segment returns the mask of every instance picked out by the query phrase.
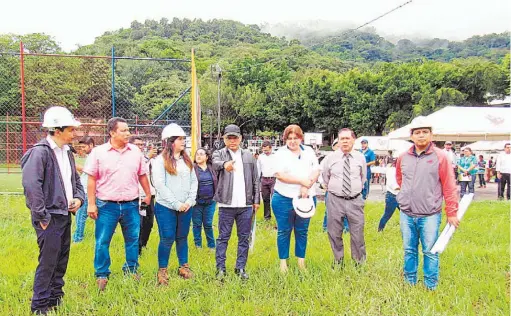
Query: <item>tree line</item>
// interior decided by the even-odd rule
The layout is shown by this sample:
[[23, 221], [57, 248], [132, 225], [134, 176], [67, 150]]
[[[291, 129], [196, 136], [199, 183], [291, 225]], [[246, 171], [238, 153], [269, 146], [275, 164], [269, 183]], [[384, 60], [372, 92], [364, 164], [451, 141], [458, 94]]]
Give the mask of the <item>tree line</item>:
[[[203, 114], [202, 131], [216, 130], [218, 74], [211, 66], [218, 64], [222, 70], [221, 103], [222, 126], [233, 122], [242, 126], [245, 132], [281, 131], [289, 123], [299, 123], [305, 130], [332, 133], [339, 126], [349, 126], [359, 133], [370, 135], [380, 135], [406, 124], [415, 116], [428, 114], [448, 105], [481, 105], [489, 100], [509, 95], [509, 33], [476, 36], [461, 42], [454, 42], [438, 39], [418, 43], [403, 39], [395, 44], [388, 42], [370, 30], [351, 32], [339, 37], [327, 38], [319, 45], [304, 40], [280, 38], [261, 31], [260, 27], [227, 20], [204, 21], [174, 18], [131, 23], [131, 27], [105, 33], [89, 45], [82, 46], [71, 53], [89, 55], [110, 55], [113, 45], [118, 56], [128, 56], [189, 59], [191, 47], [195, 48]], [[82, 116], [108, 116], [111, 112], [111, 65], [109, 60], [37, 57], [26, 57], [25, 68], [28, 112], [38, 116], [50, 104], [63, 104], [79, 111]], [[190, 63], [118, 60], [116, 65], [115, 88], [118, 113], [129, 118], [153, 119], [169, 106], [190, 83]], [[18, 115], [20, 110], [18, 57], [0, 55], [0, 115]], [[27, 51], [43, 53], [64, 53], [52, 37], [44, 34], [14, 35], [0, 35], [0, 52], [19, 50], [19, 41], [23, 39]], [[184, 98], [178, 106], [183, 110], [188, 106], [189, 98]], [[181, 119], [190, 112], [176, 113]]]

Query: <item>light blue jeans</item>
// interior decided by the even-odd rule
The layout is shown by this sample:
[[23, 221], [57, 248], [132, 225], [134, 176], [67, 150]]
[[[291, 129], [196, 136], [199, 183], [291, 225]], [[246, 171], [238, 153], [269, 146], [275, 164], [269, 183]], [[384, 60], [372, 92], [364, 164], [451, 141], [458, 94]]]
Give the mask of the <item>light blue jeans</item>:
[[409, 216], [403, 212], [400, 212], [400, 225], [402, 234], [404, 249], [404, 273], [405, 281], [413, 285], [417, 284], [418, 256], [418, 250], [419, 240], [422, 245], [422, 249], [424, 260], [423, 270], [424, 276], [424, 283], [427, 288], [431, 290], [435, 290], [438, 284], [439, 274], [439, 256], [430, 252], [438, 237], [441, 220], [441, 212], [430, 216], [422, 217], [413, 217]]
[[126, 273], [136, 273], [139, 264], [138, 259], [140, 225], [139, 204], [138, 200], [120, 204], [96, 199], [96, 203], [98, 208], [98, 217], [95, 224], [95, 240], [96, 238], [94, 265], [96, 278], [107, 278], [111, 273], [110, 269], [111, 261], [109, 249], [112, 238], [118, 223], [120, 223], [125, 245], [125, 253], [126, 259], [122, 269]]
[[73, 242], [77, 243], [82, 241], [84, 237], [84, 232], [86, 221], [88, 216], [87, 211], [88, 203], [86, 199], [83, 205], [82, 205], [76, 213], [76, 229], [73, 235]]

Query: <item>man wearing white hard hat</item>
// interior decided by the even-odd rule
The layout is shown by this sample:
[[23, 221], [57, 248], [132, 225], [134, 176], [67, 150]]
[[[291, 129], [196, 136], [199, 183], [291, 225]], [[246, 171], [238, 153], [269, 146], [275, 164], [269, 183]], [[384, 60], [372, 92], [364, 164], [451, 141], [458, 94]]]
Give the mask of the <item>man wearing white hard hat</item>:
[[43, 127], [48, 130], [48, 136], [26, 152], [21, 161], [22, 171], [22, 181], [27, 206], [31, 211], [32, 223], [37, 235], [37, 240], [39, 247], [39, 262], [35, 274], [31, 307], [33, 313], [45, 314], [50, 310], [59, 306], [63, 297], [64, 276], [68, 265], [71, 237], [71, 218], [70, 213], [74, 214], [84, 202], [85, 196], [76, 167], [74, 157], [68, 145], [72, 142], [76, 135], [76, 128], [81, 125], [74, 117], [70, 111], [63, 107], [55, 106], [48, 109], [44, 115]]
[[162, 133], [162, 140], [164, 147], [163, 153], [155, 159], [152, 169], [153, 182], [156, 190], [155, 207], [155, 213], [160, 239], [158, 250], [158, 262], [159, 268], [157, 276], [159, 285], [168, 285], [169, 278], [167, 269], [172, 246], [175, 241], [179, 266], [177, 271], [179, 276], [185, 279], [189, 279], [193, 277], [188, 260], [188, 237], [192, 216], [191, 208], [195, 205], [198, 186], [197, 177], [193, 167], [193, 163], [186, 151], [186, 132], [178, 125], [173, 123], [165, 127]]
[[334, 256], [334, 266], [342, 267], [344, 260], [344, 246], [342, 237], [344, 226], [343, 218], [346, 217], [348, 221], [351, 235], [350, 239], [352, 259], [358, 264], [364, 263], [366, 257], [366, 253], [364, 235], [364, 200], [362, 196], [365, 181], [367, 181], [367, 170], [366, 159], [363, 153], [352, 149], [357, 135], [349, 128], [342, 128], [339, 132], [338, 136], [340, 145], [340, 149], [326, 157], [322, 173], [323, 180], [327, 188], [328, 194], [328, 198], [326, 201], [326, 206], [328, 210], [327, 217], [327, 228], [329, 239]]
[[439, 276], [439, 255], [431, 253], [431, 249], [438, 238], [443, 200], [445, 200], [445, 210], [448, 222], [456, 227], [460, 224], [457, 215], [459, 194], [458, 193], [451, 162], [445, 152], [434, 145], [432, 141], [432, 124], [424, 117], [420, 116], [414, 119], [410, 126], [410, 137], [414, 144], [408, 151], [400, 155], [396, 165], [396, 177], [397, 183], [400, 189], [396, 197], [400, 207], [400, 224], [404, 249], [404, 274], [405, 282], [412, 285], [417, 284], [418, 256], [418, 249], [419, 241], [422, 245], [424, 281], [425, 287], [433, 291], [437, 288]]
[[97, 285], [100, 291], [105, 290], [110, 272], [110, 266], [111, 262], [109, 249], [112, 238], [118, 223], [120, 223], [124, 240], [126, 258], [122, 269], [125, 274], [132, 275], [136, 280], [140, 279], [137, 273], [138, 265], [140, 224], [139, 205], [139, 183], [145, 192], [144, 203], [149, 204], [151, 199], [151, 195], [145, 160], [142, 153], [138, 147], [129, 143], [130, 131], [126, 120], [119, 117], [113, 117], [107, 123], [107, 130], [110, 136], [109, 141], [94, 148], [89, 157], [83, 170], [88, 176], [88, 208], [87, 213], [95, 222], [95, 247], [94, 266]]

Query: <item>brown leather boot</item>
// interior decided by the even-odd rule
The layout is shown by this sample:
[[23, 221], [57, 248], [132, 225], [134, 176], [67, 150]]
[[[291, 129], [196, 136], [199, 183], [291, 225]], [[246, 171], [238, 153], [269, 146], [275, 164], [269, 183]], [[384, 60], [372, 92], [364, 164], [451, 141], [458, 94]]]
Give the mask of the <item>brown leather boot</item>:
[[182, 278], [187, 279], [193, 278], [193, 272], [190, 270], [189, 265], [187, 262], [180, 267], [178, 269], [178, 273]]
[[157, 276], [159, 286], [160, 285], [168, 285], [168, 279], [169, 279], [168, 275], [167, 268], [160, 268], [158, 271]]

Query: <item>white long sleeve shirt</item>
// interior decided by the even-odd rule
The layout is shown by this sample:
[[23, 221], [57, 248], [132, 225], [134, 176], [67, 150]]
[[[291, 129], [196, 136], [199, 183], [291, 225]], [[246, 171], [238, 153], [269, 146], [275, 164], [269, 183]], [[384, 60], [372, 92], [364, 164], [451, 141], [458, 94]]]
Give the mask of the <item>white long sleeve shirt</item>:
[[261, 177], [274, 177], [274, 173], [273, 168], [275, 167], [274, 156], [275, 156], [272, 152], [269, 156], [263, 153], [259, 155], [257, 162], [258, 171]]
[[504, 153], [506, 152], [502, 152], [497, 158], [496, 166], [496, 170], [497, 172], [506, 173], [511, 173], [511, 153], [509, 154]]
[[395, 195], [397, 195], [399, 191], [399, 186], [396, 179], [396, 168], [394, 167], [387, 167], [386, 174], [386, 190], [391, 193]]

